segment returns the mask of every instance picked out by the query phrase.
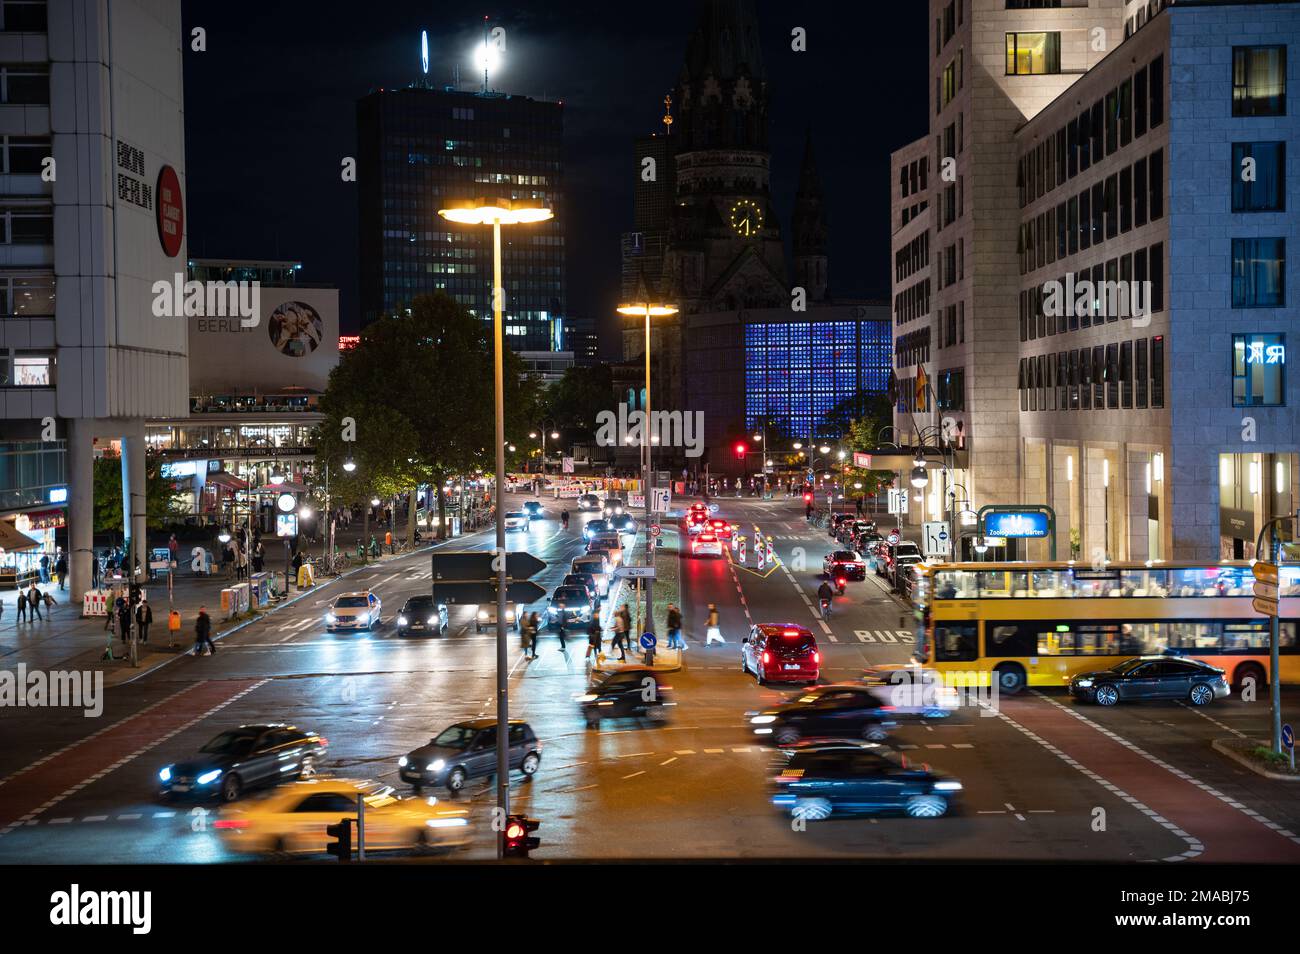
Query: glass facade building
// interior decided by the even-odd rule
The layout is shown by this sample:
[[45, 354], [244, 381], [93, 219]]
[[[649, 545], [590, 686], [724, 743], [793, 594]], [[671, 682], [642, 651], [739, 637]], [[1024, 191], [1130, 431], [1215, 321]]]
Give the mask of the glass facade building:
[[450, 225], [437, 212], [458, 200], [501, 197], [542, 202], [556, 213], [551, 222], [503, 229], [506, 344], [516, 351], [565, 351], [566, 302], [561, 104], [512, 95], [413, 87], [373, 92], [359, 101], [357, 106], [361, 315], [363, 325], [406, 306], [416, 296], [443, 291], [484, 319], [491, 317], [492, 229]]
[[831, 437], [840, 436], [824, 432], [824, 417], [839, 404], [861, 392], [886, 393], [892, 360], [891, 328], [888, 321], [858, 320], [753, 322], [744, 326], [745, 356], [745, 427], [751, 429], [768, 420], [774, 421], [786, 432], [797, 437], [812, 435]]

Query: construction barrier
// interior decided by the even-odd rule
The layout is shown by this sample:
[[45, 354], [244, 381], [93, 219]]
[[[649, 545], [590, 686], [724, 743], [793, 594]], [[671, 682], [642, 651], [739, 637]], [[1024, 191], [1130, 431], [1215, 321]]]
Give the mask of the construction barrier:
[[112, 594], [106, 590], [88, 590], [83, 593], [83, 616], [107, 616]]

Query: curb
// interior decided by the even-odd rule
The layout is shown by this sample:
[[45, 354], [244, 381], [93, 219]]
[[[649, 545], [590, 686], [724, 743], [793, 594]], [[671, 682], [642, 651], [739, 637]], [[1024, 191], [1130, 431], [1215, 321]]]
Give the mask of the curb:
[[1211, 743], [1212, 749], [1222, 754], [1258, 775], [1275, 780], [1287, 782], [1300, 782], [1300, 774], [1295, 775], [1278, 773], [1263, 768], [1238, 752], [1229, 747], [1229, 743], [1240, 741], [1235, 739], [1214, 739]]
[[[327, 580], [323, 580], [308, 590], [299, 593], [291, 599], [283, 600], [267, 610], [230, 628], [213, 634], [212, 639], [213, 643], [272, 616], [279, 611], [309, 596], [334, 583], [345, 579], [353, 574], [402, 557], [430, 551], [460, 538], [453, 538], [398, 555], [393, 555], [386, 561], [380, 560], [368, 562], [351, 568], [345, 572]], [[129, 678], [112, 683], [108, 688], [114, 688], [129, 684], [140, 678], [154, 673], [181, 658], [190, 655], [192, 651], [181, 651], [170, 657], [160, 661], [155, 665], [141, 670]]]

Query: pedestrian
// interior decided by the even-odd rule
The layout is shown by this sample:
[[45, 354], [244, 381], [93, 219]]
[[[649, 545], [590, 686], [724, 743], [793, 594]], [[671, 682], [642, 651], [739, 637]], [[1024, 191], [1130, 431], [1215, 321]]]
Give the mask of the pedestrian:
[[49, 592], [45, 592], [42, 596], [47, 611], [51, 611], [53, 607], [57, 604], [57, 600]]
[[601, 654], [602, 644], [602, 629], [598, 612], [593, 612], [591, 620], [588, 626], [588, 634], [589, 644], [584, 658], [592, 658], [594, 662], [598, 662]]
[[58, 577], [59, 587], [61, 591], [65, 589], [68, 568], [66, 555], [61, 549], [58, 554], [55, 566], [55, 572]]
[[864, 498], [860, 495], [855, 498], [856, 510], [858, 516], [860, 517], [864, 515]]
[[256, 544], [253, 553], [253, 566], [254, 572], [261, 573], [264, 567], [265, 552], [263, 543], [259, 540]]
[[708, 607], [708, 614], [706, 622], [706, 646], [710, 644], [715, 640], [721, 643], [725, 643], [720, 631], [719, 620], [719, 615], [715, 604], [710, 603]]
[[525, 659], [532, 659], [532, 652], [531, 648], [534, 640], [532, 626], [531, 614], [525, 612], [521, 617], [519, 621], [519, 629], [521, 641], [521, 646]]
[[556, 621], [557, 633], [560, 643], [559, 651], [567, 654], [565, 618], [563, 611], [557, 617]]
[[179, 547], [179, 543], [176, 536], [173, 532], [169, 538], [168, 544], [170, 565], [173, 569], [177, 566]]
[[196, 639], [194, 651], [195, 656], [202, 655], [203, 644], [207, 645], [210, 654], [215, 654], [216, 649], [211, 637], [211, 621], [206, 611], [206, 606], [200, 605], [195, 624], [195, 633]]
[[148, 643], [149, 628], [153, 621], [153, 616], [151, 608], [147, 601], [143, 599], [138, 603], [135, 612], [135, 618], [138, 629], [140, 641], [143, 643]]
[[42, 602], [41, 593], [33, 581], [27, 595], [29, 610], [32, 615], [28, 618], [32, 621], [43, 618], [40, 611], [40, 607]]
[[91, 549], [91, 556], [92, 589], [97, 590], [100, 588], [101, 576], [101, 565], [98, 555]]
[[125, 644], [129, 639], [132, 626], [132, 611], [130, 606], [125, 599], [119, 597], [117, 603], [119, 636]]
[[25, 591], [19, 590], [16, 602], [17, 608], [17, 622], [27, 621], [27, 597]]
[[245, 580], [249, 579], [250, 556], [250, 549], [252, 548], [247, 546], [240, 549], [239, 556], [239, 579]]
[[614, 614], [613, 624], [614, 626], [614, 633], [611, 645], [611, 652], [616, 648], [620, 651], [620, 662], [626, 662], [627, 634], [627, 623], [621, 611]]
[[48, 554], [42, 554], [40, 561], [40, 574], [42, 583], [50, 583], [50, 566], [51, 562]]
[[682, 619], [681, 614], [674, 604], [670, 603], [667, 609], [667, 627], [669, 639], [667, 648], [684, 649], [685, 644], [681, 634]]

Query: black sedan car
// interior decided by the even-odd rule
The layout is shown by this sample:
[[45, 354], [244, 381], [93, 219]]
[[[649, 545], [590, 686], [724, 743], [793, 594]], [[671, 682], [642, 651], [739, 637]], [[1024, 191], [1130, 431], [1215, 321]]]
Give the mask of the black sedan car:
[[587, 493], [581, 495], [578, 499], [578, 504], [579, 510], [585, 512], [602, 510], [602, 505], [601, 498], [597, 495], [593, 493]]
[[599, 602], [600, 598], [595, 578], [591, 573], [570, 573], [565, 576], [561, 585], [582, 587], [586, 589], [593, 606]]
[[[458, 723], [447, 728], [422, 746], [401, 757], [398, 762], [400, 779], [412, 785], [416, 793], [426, 786], [444, 786], [452, 793], [458, 793], [469, 779], [495, 774], [497, 729], [495, 718], [485, 718]], [[520, 720], [511, 720], [509, 731], [509, 769], [521, 771], [527, 780], [539, 769], [542, 745], [529, 724]]]
[[535, 500], [531, 501], [526, 501], [523, 505], [524, 512], [528, 514], [530, 520], [541, 519], [544, 515], [544, 504], [540, 501]]
[[838, 550], [832, 552], [825, 557], [823, 563], [823, 572], [830, 581], [839, 578], [849, 580], [866, 580], [866, 563], [856, 551], [848, 550]]
[[638, 667], [624, 669], [606, 676], [577, 698], [588, 728], [598, 728], [602, 719], [617, 718], [635, 718], [657, 723], [666, 721], [669, 709], [676, 704], [671, 699], [671, 686], [664, 683], [661, 675], [651, 670]]
[[937, 818], [948, 812], [963, 787], [959, 781], [933, 771], [925, 764], [918, 765], [896, 757], [871, 743], [817, 743], [809, 742], [782, 751], [787, 760], [778, 766], [774, 781], [773, 805], [795, 817], [819, 821], [834, 815], [904, 814], [915, 818]]
[[573, 627], [584, 627], [590, 622], [592, 615], [596, 610], [595, 601], [585, 586], [561, 585], [556, 588], [551, 597], [547, 608], [545, 621], [550, 628], [557, 628], [562, 621], [566, 628]]
[[220, 733], [189, 758], [164, 766], [158, 774], [164, 797], [219, 798], [227, 803], [237, 800], [246, 789], [277, 784], [283, 781], [312, 777], [327, 751], [329, 741], [320, 735], [285, 724], [244, 725]]
[[614, 529], [610, 522], [604, 519], [596, 519], [587, 522], [583, 529], [583, 535], [585, 540], [590, 540], [599, 534], [613, 531]]
[[615, 530], [621, 533], [629, 534], [637, 532], [637, 523], [635, 519], [631, 514], [625, 512], [620, 514], [616, 514], [607, 521], [611, 529]]
[[872, 687], [856, 684], [834, 684], [815, 687], [786, 704], [748, 715], [754, 736], [786, 746], [805, 738], [844, 738], [882, 742], [899, 723], [899, 717], [889, 702], [888, 692]]
[[1170, 656], [1145, 656], [1128, 659], [1108, 669], [1078, 674], [1070, 680], [1070, 692], [1075, 699], [1094, 702], [1103, 706], [1112, 706], [1121, 701], [1136, 701], [1160, 699], [1185, 700], [1196, 706], [1202, 706], [1231, 694], [1224, 671], [1193, 659]]
[[446, 604], [436, 603], [432, 596], [418, 595], [407, 599], [400, 610], [396, 620], [398, 636], [415, 635], [445, 635], [449, 625], [449, 610]]

